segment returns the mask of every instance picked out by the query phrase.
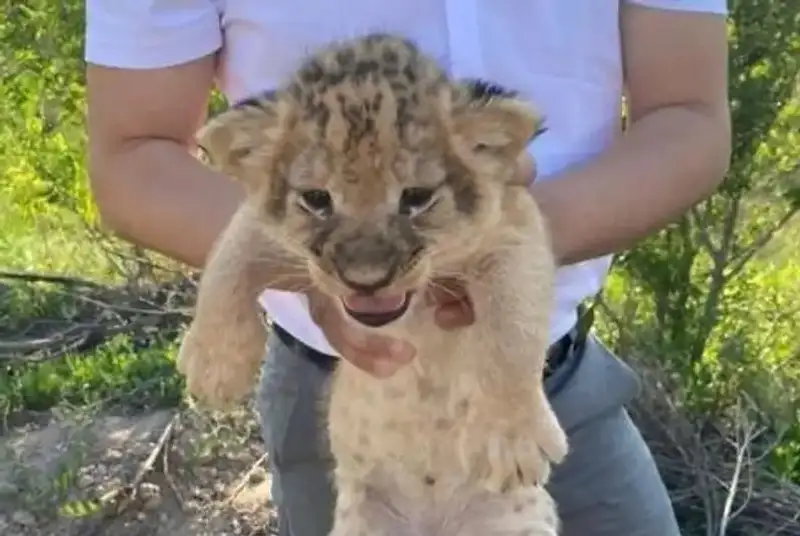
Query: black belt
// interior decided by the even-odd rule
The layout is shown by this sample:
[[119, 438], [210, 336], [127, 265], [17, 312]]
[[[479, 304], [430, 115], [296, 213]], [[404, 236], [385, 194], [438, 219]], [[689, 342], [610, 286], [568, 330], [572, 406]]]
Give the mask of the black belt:
[[[586, 309], [579, 307], [579, 320], [575, 327], [568, 333], [549, 347], [547, 354], [544, 376], [545, 380], [562, 366], [571, 355], [580, 355], [583, 348], [593, 320], [593, 308]], [[281, 341], [286, 346], [321, 369], [329, 372], [334, 370], [338, 361], [337, 357], [314, 349], [301, 341], [277, 324], [273, 322], [272, 327], [273, 332]]]

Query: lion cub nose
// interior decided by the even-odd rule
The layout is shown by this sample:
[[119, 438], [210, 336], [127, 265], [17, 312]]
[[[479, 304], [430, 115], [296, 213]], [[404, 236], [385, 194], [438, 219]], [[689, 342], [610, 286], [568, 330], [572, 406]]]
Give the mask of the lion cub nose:
[[343, 283], [358, 293], [369, 294], [374, 293], [390, 284], [398, 272], [400, 257], [398, 249], [383, 237], [366, 237], [359, 240], [348, 241], [337, 244], [334, 249], [333, 262], [337, 275]]

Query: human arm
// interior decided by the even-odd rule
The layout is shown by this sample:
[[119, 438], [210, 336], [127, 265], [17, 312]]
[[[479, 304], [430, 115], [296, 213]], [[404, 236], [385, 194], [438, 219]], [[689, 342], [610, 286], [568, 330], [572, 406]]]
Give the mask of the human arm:
[[[114, 233], [129, 241], [196, 267], [202, 267], [215, 241], [229, 221], [244, 196], [240, 185], [202, 164], [194, 155], [194, 133], [205, 119], [207, 103], [216, 75], [216, 51], [220, 44], [217, 13], [209, 0], [188, 0], [179, 6], [172, 2], [156, 0], [143, 10], [111, 0], [88, 0], [87, 5], [87, 62], [89, 153], [89, 171], [92, 191], [104, 224]], [[291, 281], [281, 271], [280, 262], [254, 264], [252, 272], [254, 287], [290, 287], [303, 282]], [[164, 46], [156, 52], [151, 49], [162, 42]]]
[[90, 64], [87, 69], [90, 182], [103, 222], [110, 230], [125, 239], [196, 267], [202, 267], [213, 243], [233, 214], [243, 195], [239, 185], [207, 167], [192, 155], [194, 130], [202, 123], [214, 72], [214, 56], [207, 56], [185, 64], [164, 68], [137, 70], [121, 69]]
[[[622, 53], [628, 104], [628, 127], [624, 136], [597, 158], [567, 170], [554, 180], [532, 182], [531, 192], [548, 220], [555, 254], [559, 264], [566, 265], [627, 249], [682, 215], [693, 205], [712, 193], [724, 177], [729, 162], [731, 129], [728, 100], [727, 47], [726, 21], [722, 14], [685, 10], [695, 6], [725, 5], [721, 0], [696, 0], [680, 2], [669, 0], [632, 0], [621, 3]], [[473, 317], [461, 301], [439, 308], [438, 316], [447, 318], [446, 325], [456, 327], [470, 323]], [[667, 5], [671, 2], [680, 10], [654, 9], [640, 4], [647, 3]]]
[[622, 52], [628, 101], [629, 126], [624, 136], [601, 156], [583, 165], [568, 170], [556, 180], [534, 182], [531, 190], [550, 223], [557, 260], [564, 265], [624, 250], [681, 216], [693, 205], [712, 193], [724, 177], [729, 161], [731, 132], [727, 88], [727, 41], [724, 15], [655, 9], [623, 1], [621, 9]]

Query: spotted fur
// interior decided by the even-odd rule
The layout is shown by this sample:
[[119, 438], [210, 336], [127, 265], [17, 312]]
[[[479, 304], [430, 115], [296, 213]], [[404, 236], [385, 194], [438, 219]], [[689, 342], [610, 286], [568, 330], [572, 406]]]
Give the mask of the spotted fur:
[[[221, 408], [247, 394], [263, 351], [264, 335], [254, 310], [258, 288], [251, 275], [254, 261], [278, 251], [336, 304], [350, 293], [411, 296], [403, 316], [380, 327], [357, 324], [356, 329], [376, 330], [412, 340], [420, 353], [414, 363], [386, 380], [375, 379], [344, 362], [336, 371], [324, 408], [336, 467], [337, 503], [333, 536], [389, 535], [430, 536], [513, 535], [552, 536], [559, 532], [555, 506], [544, 487], [551, 467], [567, 454], [566, 437], [550, 407], [541, 384], [547, 341], [554, 266], [546, 229], [535, 203], [517, 177], [517, 160], [529, 141], [541, 132], [541, 117], [515, 93], [485, 81], [455, 81], [410, 41], [390, 35], [375, 34], [329, 46], [308, 57], [279, 89], [239, 103], [211, 120], [197, 137], [218, 168], [246, 185], [248, 195], [209, 259], [199, 292], [196, 316], [179, 355], [191, 393]], [[468, 282], [477, 318], [475, 324], [453, 333], [436, 328], [423, 291], [435, 277], [459, 276]]]

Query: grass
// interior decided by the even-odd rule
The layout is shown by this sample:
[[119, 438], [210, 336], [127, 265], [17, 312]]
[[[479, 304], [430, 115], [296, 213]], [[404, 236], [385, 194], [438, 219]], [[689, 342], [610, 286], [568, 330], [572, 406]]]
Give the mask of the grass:
[[26, 214], [9, 200], [0, 197], [0, 269], [78, 275], [82, 277], [108, 280], [112, 273], [112, 266], [108, 257], [100, 247], [91, 241], [79, 217], [65, 210], [61, 211], [54, 210], [32, 217]]
[[[144, 284], [134, 288], [116, 285], [124, 281], [103, 248], [91, 240], [76, 216], [55, 211], [36, 216], [35, 225], [6, 201], [0, 201], [0, 270], [61, 275], [102, 283], [100, 286], [22, 280], [0, 276], [0, 533], [10, 526], [25, 527], [18, 535], [78, 533], [117, 534], [194, 534], [203, 531], [266, 534], [265, 527], [273, 523], [265, 475], [260, 484], [248, 476], [263, 470], [263, 450], [253, 411], [249, 406], [229, 415], [206, 413], [183, 403], [184, 383], [174, 364], [183, 316], [164, 312], [185, 303], [186, 289]], [[35, 362], [14, 359], [3, 361], [10, 344], [45, 338], [77, 326], [79, 336], [98, 324], [96, 339], [85, 345], [89, 350], [61, 352], [60, 344], [51, 348], [57, 355]], [[144, 501], [143, 486], [156, 491], [155, 502]], [[148, 313], [148, 303], [159, 310], [159, 314]], [[163, 444], [157, 446], [168, 430], [172, 430]], [[135, 492], [137, 500], [126, 503]]]
[[174, 367], [175, 342], [162, 341], [148, 348], [139, 348], [125, 336], [118, 336], [86, 355], [70, 355], [51, 361], [17, 367], [0, 379], [0, 412], [9, 415], [23, 410], [42, 411], [64, 404], [75, 406], [124, 405], [128, 407], [141, 408], [168, 405], [176, 405], [180, 402], [183, 384]]
[[[44, 411], [60, 405], [81, 406], [116, 405], [138, 408], [179, 404], [182, 391], [182, 380], [175, 370], [176, 343], [173, 337], [154, 334], [145, 338], [121, 334], [110, 338], [85, 353], [72, 352], [58, 358], [38, 363], [0, 362], [0, 418], [24, 411]], [[51, 274], [64, 274], [106, 283], [114, 282], [113, 267], [107, 254], [96, 243], [91, 241], [82, 223], [73, 214], [54, 212], [37, 216], [35, 225], [17, 208], [6, 201], [0, 200], [0, 269]], [[0, 278], [0, 341], [13, 340], [17, 334], [47, 325], [56, 328], [80, 321], [84, 305], [80, 296], [59, 285], [6, 282]]]

